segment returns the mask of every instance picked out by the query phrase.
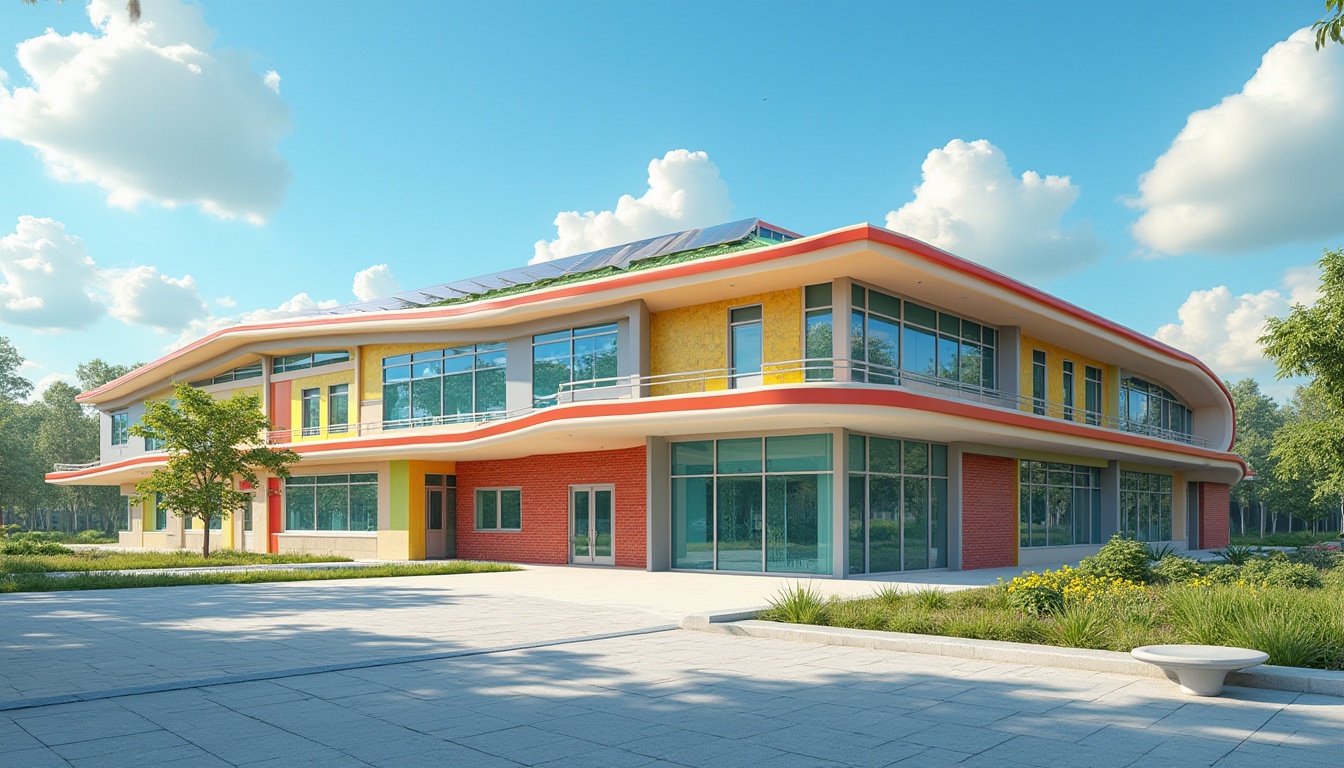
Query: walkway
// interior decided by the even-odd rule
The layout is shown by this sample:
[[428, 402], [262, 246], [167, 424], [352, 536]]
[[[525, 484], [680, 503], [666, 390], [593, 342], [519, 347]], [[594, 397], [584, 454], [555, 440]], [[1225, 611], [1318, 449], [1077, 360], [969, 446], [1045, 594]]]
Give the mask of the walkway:
[[[18, 708], [0, 712], [0, 766], [341, 766], [938, 765], [998, 766], [1253, 765], [1334, 766], [1344, 746], [1344, 699], [1241, 689], [1215, 701], [1184, 697], [1164, 681], [662, 629], [683, 613], [754, 605], [778, 587], [772, 578], [540, 568], [518, 573], [0, 596], [0, 704]], [[151, 682], [179, 690], [48, 706], [25, 706], [17, 700], [80, 691], [97, 691]], [[204, 677], [262, 671], [268, 679], [224, 685], [199, 685]], [[818, 581], [827, 590], [870, 592], [872, 584]], [[322, 664], [346, 664], [345, 671], [295, 674]], [[436, 660], [369, 665], [428, 653]], [[602, 639], [574, 640], [603, 633], [639, 633]]]

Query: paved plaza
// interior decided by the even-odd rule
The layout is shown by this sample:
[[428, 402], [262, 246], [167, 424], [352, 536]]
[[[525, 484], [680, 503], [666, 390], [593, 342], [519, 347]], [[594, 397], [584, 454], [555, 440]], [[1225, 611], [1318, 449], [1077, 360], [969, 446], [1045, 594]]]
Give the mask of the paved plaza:
[[[1344, 755], [1344, 698], [1236, 688], [1216, 700], [1187, 697], [1165, 680], [685, 631], [672, 628], [685, 613], [755, 606], [779, 586], [770, 578], [539, 568], [520, 573], [0, 596], [0, 767], [81, 766], [640, 766], [644, 765], [785, 766], [1178, 766], [1339, 766]], [[853, 595], [873, 590], [872, 582], [816, 582], [827, 589]], [[70, 694], [93, 700], [37, 707], [42, 698]], [[227, 675], [251, 675], [258, 679], [219, 685]], [[148, 683], [159, 692], [116, 695]]]

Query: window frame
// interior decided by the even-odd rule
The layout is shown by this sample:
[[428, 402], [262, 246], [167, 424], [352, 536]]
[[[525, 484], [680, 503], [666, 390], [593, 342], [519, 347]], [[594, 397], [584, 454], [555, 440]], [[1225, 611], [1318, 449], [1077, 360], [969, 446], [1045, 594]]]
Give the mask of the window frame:
[[[346, 383], [328, 385], [327, 389], [328, 433], [333, 434], [345, 433], [349, 431], [349, 391], [350, 385]], [[338, 422], [336, 421], [337, 405], [339, 401], [345, 416]]]
[[1103, 373], [1100, 368], [1089, 365], [1085, 366], [1084, 377], [1085, 398], [1084, 408], [1086, 416], [1086, 422], [1091, 425], [1099, 425], [1101, 421], [1103, 391]]
[[129, 428], [130, 424], [129, 417], [129, 408], [125, 408], [110, 412], [111, 423], [110, 442], [111, 446], [125, 446], [129, 445]]
[[1032, 349], [1032, 410], [1035, 415], [1046, 415], [1048, 365], [1046, 352], [1042, 350]]
[[[300, 397], [300, 413], [301, 435], [306, 436], [313, 436], [321, 434], [321, 413], [322, 391], [321, 387], [301, 388]], [[310, 414], [312, 417], [312, 423], [310, 423]], [[313, 409], [310, 413], [310, 404]]]
[[[523, 524], [522, 488], [514, 486], [500, 486], [496, 487], [482, 487], [474, 489], [472, 497], [473, 501], [472, 517], [474, 530], [480, 532], [499, 532], [512, 533], [521, 532]], [[506, 493], [515, 494], [518, 501], [518, 527], [504, 527], [504, 497]], [[495, 526], [482, 526], [481, 501], [485, 494], [494, 495]]]

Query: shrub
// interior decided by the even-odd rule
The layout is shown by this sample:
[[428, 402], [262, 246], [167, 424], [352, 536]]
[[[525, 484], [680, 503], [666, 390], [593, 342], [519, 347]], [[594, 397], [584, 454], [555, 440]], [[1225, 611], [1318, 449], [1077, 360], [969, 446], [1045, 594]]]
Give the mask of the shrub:
[[1344, 553], [1341, 553], [1339, 544], [1323, 544], [1299, 548], [1287, 556], [1291, 562], [1303, 563], [1324, 571], [1332, 570], [1344, 566]]
[[1137, 583], [1146, 583], [1150, 577], [1150, 569], [1148, 555], [1143, 543], [1115, 535], [1100, 550], [1097, 554], [1083, 559], [1079, 565], [1079, 571], [1109, 579], [1120, 579]]
[[769, 618], [787, 623], [816, 624], [820, 622], [826, 603], [819, 590], [809, 584], [805, 585], [796, 581], [792, 586], [787, 586], [781, 590], [779, 597], [769, 600]]
[[1235, 566], [1228, 564], [1223, 564], [1210, 567], [1205, 574], [1205, 578], [1215, 585], [1229, 585], [1234, 583], [1241, 578], [1239, 569]]
[[1124, 599], [1143, 595], [1143, 586], [1123, 578], [1105, 576], [1065, 566], [1057, 571], [1027, 572], [1004, 585], [1009, 604], [1026, 613], [1036, 616], [1050, 615], [1063, 609], [1067, 602], [1089, 602], [1099, 599]]
[[74, 554], [72, 550], [54, 542], [27, 538], [11, 537], [0, 543], [0, 555], [23, 556], [46, 556]]
[[1272, 564], [1269, 569], [1264, 580], [1265, 585], [1291, 588], [1306, 589], [1322, 588], [1322, 581], [1319, 571], [1315, 568], [1304, 563], [1281, 562]]
[[1204, 575], [1207, 569], [1205, 566], [1189, 558], [1172, 555], [1160, 560], [1152, 570], [1154, 576], [1160, 582], [1170, 584], [1184, 584]]
[[1040, 574], [1028, 572], [1014, 579], [1004, 586], [1010, 605], [1030, 615], [1039, 616], [1052, 614], [1062, 609], [1064, 605], [1064, 598], [1062, 586], [1058, 579], [1051, 578], [1050, 571]]

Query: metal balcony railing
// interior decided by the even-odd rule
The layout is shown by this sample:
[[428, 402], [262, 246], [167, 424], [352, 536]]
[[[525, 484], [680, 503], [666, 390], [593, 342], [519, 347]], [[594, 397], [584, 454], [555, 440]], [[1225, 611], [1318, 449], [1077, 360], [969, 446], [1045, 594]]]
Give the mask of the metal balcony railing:
[[[315, 439], [344, 439], [411, 430], [460, 426], [464, 428], [495, 421], [505, 421], [530, 415], [546, 408], [582, 402], [658, 397], [781, 385], [874, 386], [899, 388], [935, 396], [952, 398], [1108, 430], [1134, 433], [1169, 441], [1208, 447], [1208, 439], [1131, 421], [1063, 403], [1003, 391], [953, 379], [920, 374], [888, 366], [840, 358], [811, 358], [764, 363], [759, 371], [736, 371], [724, 368], [649, 375], [623, 375], [562, 383], [555, 394], [534, 399], [532, 407], [471, 413], [417, 416], [401, 419], [276, 430], [266, 433], [266, 442], [277, 446]], [[78, 471], [99, 466], [99, 461], [87, 464], [56, 464], [55, 472]]]

